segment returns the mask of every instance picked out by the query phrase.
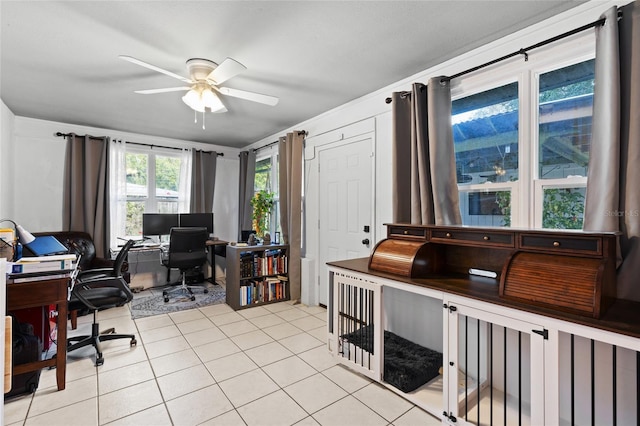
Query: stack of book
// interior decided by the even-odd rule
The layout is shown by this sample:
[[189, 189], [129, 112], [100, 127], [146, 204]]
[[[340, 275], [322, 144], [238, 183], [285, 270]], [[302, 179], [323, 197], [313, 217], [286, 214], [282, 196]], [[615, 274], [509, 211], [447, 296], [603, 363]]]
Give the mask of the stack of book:
[[11, 282], [15, 283], [56, 278], [61, 278], [70, 273], [76, 268], [76, 254], [63, 254], [58, 255], [35, 257], [24, 257], [15, 262], [7, 262], [7, 279]]
[[240, 287], [240, 305], [243, 306], [249, 305], [254, 303], [267, 302], [285, 299], [286, 297], [286, 287], [288, 280], [288, 276], [279, 275], [257, 280], [250, 280]]

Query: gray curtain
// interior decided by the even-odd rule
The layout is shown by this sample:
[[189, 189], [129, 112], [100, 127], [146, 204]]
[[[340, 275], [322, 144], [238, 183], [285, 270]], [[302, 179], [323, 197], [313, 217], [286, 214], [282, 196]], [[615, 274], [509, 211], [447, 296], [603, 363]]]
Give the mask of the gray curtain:
[[72, 133], [67, 136], [67, 140], [64, 175], [63, 202], [63, 231], [80, 231], [89, 233], [94, 241], [97, 257], [108, 257], [110, 229], [109, 220], [109, 184], [108, 175], [109, 141], [108, 137], [79, 136]]
[[190, 213], [209, 213], [213, 211], [214, 192], [216, 175], [217, 151], [210, 151], [192, 150], [192, 174], [191, 185], [190, 208]]
[[451, 99], [449, 81], [441, 82], [440, 76], [430, 79], [427, 86], [420, 83], [414, 83], [411, 92], [397, 92], [392, 94], [393, 190], [393, 222], [398, 223], [448, 225], [461, 224], [451, 122]]
[[238, 218], [238, 241], [241, 241], [241, 230], [252, 230], [252, 209], [250, 201], [254, 193], [255, 168], [256, 158], [255, 152], [252, 150], [250, 151], [242, 151], [239, 155], [239, 205]]
[[605, 24], [596, 30], [596, 46], [594, 104], [587, 191], [583, 229], [587, 231], [620, 231], [620, 253], [622, 262], [618, 269], [617, 296], [621, 298], [640, 301], [640, 289], [637, 283], [640, 270], [640, 84], [640, 1], [621, 7], [622, 17], [618, 23], [616, 7], [612, 8], [604, 14]]
[[288, 273], [290, 288], [290, 299], [299, 302], [301, 295], [301, 277], [300, 273], [301, 263], [301, 231], [302, 209], [302, 183], [303, 149], [305, 133], [294, 131], [279, 139], [279, 189], [280, 221], [284, 244], [289, 244]]

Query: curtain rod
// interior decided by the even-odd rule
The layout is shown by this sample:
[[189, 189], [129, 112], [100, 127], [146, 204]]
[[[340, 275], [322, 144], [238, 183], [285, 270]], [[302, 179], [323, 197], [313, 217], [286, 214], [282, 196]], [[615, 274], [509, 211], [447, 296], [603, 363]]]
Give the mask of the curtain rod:
[[[143, 143], [135, 142], [125, 141], [125, 143], [134, 145], [143, 146], [147, 146], [152, 148], [155, 147], [168, 149], [179, 150], [183, 150], [183, 148], [174, 147]], [[59, 137], [67, 137], [73, 134], [71, 133], [66, 133], [57, 132], [55, 135]], [[214, 151], [210, 151], [200, 150], [201, 152], [206, 153], [211, 153]], [[220, 153], [216, 152], [217, 156], [224, 156], [224, 153]]]
[[[272, 142], [258, 148], [253, 149], [253, 152], [256, 152], [263, 149], [274, 145], [280, 142], [277, 140], [273, 142]], [[306, 130], [297, 131], [298, 135], [308, 135], [308, 132], [304, 131]]]
[[[606, 18], [602, 18], [598, 20], [556, 36], [519, 50], [480, 65], [471, 68], [448, 77], [444, 77], [439, 81], [446, 82], [459, 77], [478, 70], [519, 55], [523, 55], [525, 60], [528, 61], [528, 51], [538, 48], [581, 32], [595, 27], [604, 25]], [[384, 101], [388, 104], [392, 102], [392, 97], [387, 97]], [[411, 92], [401, 92], [401, 96], [409, 94]], [[618, 18], [623, 14], [619, 9], [618, 14]]]

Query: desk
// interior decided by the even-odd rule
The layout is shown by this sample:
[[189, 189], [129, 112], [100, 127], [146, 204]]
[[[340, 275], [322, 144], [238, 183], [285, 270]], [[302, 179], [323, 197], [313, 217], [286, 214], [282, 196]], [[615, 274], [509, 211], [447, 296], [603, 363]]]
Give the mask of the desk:
[[228, 243], [227, 241], [219, 240], [207, 240], [206, 245], [208, 250], [208, 254], [210, 258], [209, 262], [212, 268], [211, 277], [208, 278], [208, 281], [213, 284], [216, 284], [216, 276], [215, 258], [217, 254], [219, 255], [226, 256], [226, 252], [225, 248]]
[[13, 283], [8, 281], [6, 285], [6, 294], [7, 312], [14, 310], [35, 307], [47, 306], [51, 304], [56, 304], [58, 309], [57, 324], [57, 354], [54, 358], [18, 365], [13, 368], [12, 374], [15, 375], [37, 370], [42, 368], [56, 366], [57, 390], [65, 390], [66, 362], [67, 318], [67, 301], [69, 277], [63, 278], [55, 278], [29, 282]]

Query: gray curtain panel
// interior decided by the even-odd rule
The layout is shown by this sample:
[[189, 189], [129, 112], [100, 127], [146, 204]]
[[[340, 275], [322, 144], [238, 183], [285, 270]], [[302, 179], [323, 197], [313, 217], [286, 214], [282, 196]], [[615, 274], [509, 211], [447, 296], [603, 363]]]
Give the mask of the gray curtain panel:
[[279, 186], [280, 220], [284, 244], [289, 244], [288, 271], [291, 300], [299, 301], [301, 296], [301, 277], [300, 273], [301, 259], [302, 180], [304, 133], [295, 131], [279, 139]]
[[441, 77], [433, 77], [426, 86], [420, 83], [414, 83], [411, 92], [398, 92], [392, 94], [392, 154], [393, 222], [400, 223], [448, 225], [461, 224], [455, 166], [455, 159], [451, 123], [451, 99], [449, 81], [441, 81]]
[[622, 17], [618, 23], [616, 7], [612, 8], [603, 15], [606, 20], [604, 26], [596, 29], [596, 59], [593, 119], [587, 191], [583, 229], [587, 231], [621, 231], [620, 250], [622, 262], [618, 269], [617, 296], [621, 298], [640, 301], [640, 289], [637, 284], [640, 271], [640, 77], [640, 1], [621, 7]]
[[238, 230], [238, 241], [241, 241], [241, 230], [252, 230], [252, 209], [250, 201], [253, 196], [254, 192], [255, 169], [256, 157], [255, 153], [252, 149], [251, 151], [242, 151], [239, 155], [239, 177]]
[[67, 138], [64, 177], [63, 200], [63, 231], [80, 231], [89, 233], [92, 237], [98, 257], [109, 257], [109, 238], [110, 234], [109, 215], [110, 210], [108, 173], [109, 143], [109, 137], [95, 137], [87, 135], [81, 136], [70, 134]]
[[191, 186], [190, 209], [190, 213], [209, 213], [213, 211], [214, 192], [215, 186], [217, 156], [217, 152], [213, 151], [207, 152], [199, 150], [192, 150], [192, 177]]

